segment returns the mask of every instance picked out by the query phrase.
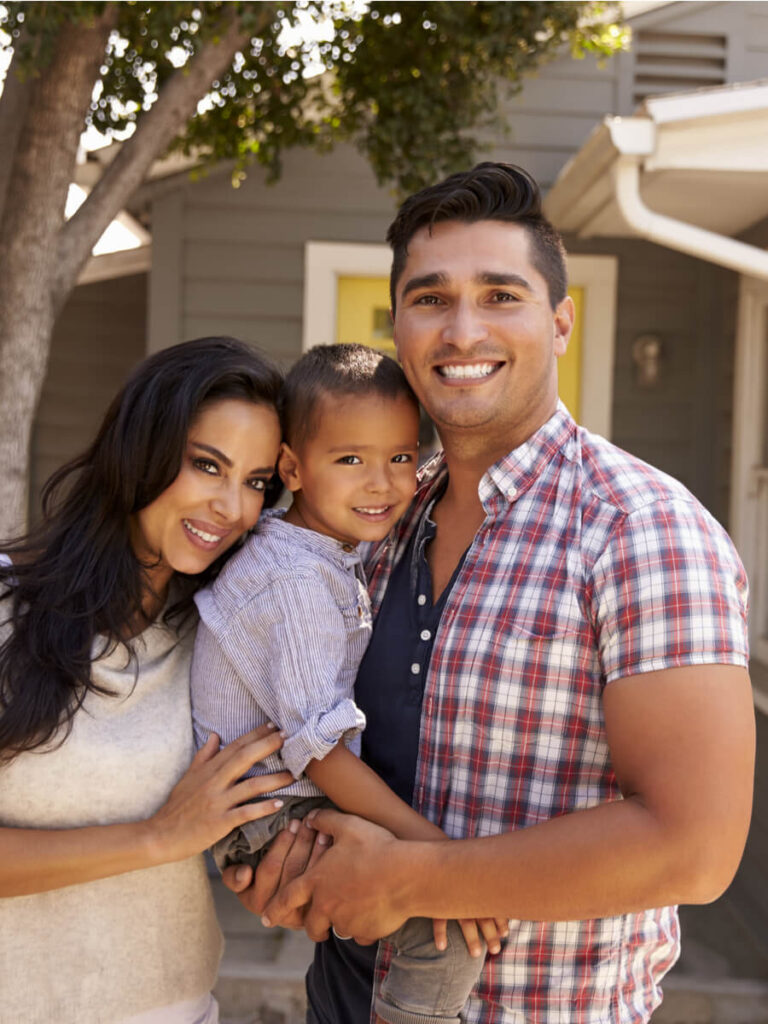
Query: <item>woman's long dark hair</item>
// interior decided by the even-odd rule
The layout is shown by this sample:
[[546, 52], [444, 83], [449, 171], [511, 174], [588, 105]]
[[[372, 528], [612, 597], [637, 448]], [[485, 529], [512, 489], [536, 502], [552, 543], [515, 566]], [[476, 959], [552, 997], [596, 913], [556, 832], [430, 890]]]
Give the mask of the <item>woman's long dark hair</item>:
[[[131, 516], [167, 490], [180, 471], [190, 425], [204, 406], [229, 397], [277, 407], [282, 375], [260, 354], [242, 342], [225, 337], [197, 339], [162, 350], [139, 364], [111, 405], [91, 448], [54, 473], [43, 489], [43, 521], [28, 534], [0, 546], [14, 564], [0, 566], [0, 623], [11, 623], [10, 634], [0, 648], [0, 761], [67, 736], [72, 718], [89, 691], [106, 692], [91, 681], [92, 646], [96, 636], [104, 636], [104, 652], [142, 625], [142, 603], [147, 587], [146, 570], [133, 551], [130, 539]], [[216, 575], [226, 555], [198, 576], [175, 575], [179, 583], [177, 603], [165, 615], [178, 626], [191, 613], [193, 593]]]

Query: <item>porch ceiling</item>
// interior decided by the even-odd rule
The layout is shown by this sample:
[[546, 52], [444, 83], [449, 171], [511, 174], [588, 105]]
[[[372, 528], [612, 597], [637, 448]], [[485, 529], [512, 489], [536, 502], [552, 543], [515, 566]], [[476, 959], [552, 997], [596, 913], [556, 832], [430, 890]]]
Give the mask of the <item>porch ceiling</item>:
[[632, 118], [606, 117], [559, 176], [544, 202], [545, 213], [562, 232], [583, 236], [640, 236], [642, 232], [632, 227], [622, 213], [618, 190], [620, 167], [629, 161], [637, 165], [640, 199], [651, 211], [724, 236], [736, 236], [768, 216], [768, 79], [753, 83], [700, 90], [648, 99]]

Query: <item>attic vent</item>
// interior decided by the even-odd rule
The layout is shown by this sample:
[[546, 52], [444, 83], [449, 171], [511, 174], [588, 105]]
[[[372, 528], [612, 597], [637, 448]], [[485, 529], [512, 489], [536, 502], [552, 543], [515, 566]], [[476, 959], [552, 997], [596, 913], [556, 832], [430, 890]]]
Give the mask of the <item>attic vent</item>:
[[638, 104], [647, 97], [663, 93], [676, 92], [703, 87], [720, 85], [726, 83], [726, 37], [719, 35], [676, 33], [639, 30], [634, 34], [633, 47], [635, 58], [634, 87], [633, 100]]

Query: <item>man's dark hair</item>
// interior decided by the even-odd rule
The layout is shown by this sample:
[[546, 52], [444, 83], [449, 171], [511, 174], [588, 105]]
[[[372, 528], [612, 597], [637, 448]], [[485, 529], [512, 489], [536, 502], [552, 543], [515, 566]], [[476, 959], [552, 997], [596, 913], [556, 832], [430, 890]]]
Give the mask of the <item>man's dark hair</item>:
[[303, 443], [316, 428], [318, 407], [323, 397], [376, 396], [395, 399], [404, 397], [418, 408], [418, 402], [400, 366], [395, 360], [372, 348], [359, 344], [318, 345], [303, 355], [286, 375], [280, 403], [280, 413], [284, 439], [292, 448]]
[[470, 224], [485, 220], [519, 223], [526, 229], [530, 240], [532, 264], [547, 282], [550, 304], [554, 310], [566, 295], [567, 283], [564, 246], [559, 234], [541, 212], [541, 197], [537, 183], [525, 170], [512, 164], [484, 162], [467, 171], [457, 173], [410, 196], [401, 206], [387, 233], [387, 240], [394, 252], [390, 280], [390, 293], [393, 312], [396, 304], [396, 287], [404, 268], [408, 253], [408, 246], [416, 231], [446, 221], [457, 221]]

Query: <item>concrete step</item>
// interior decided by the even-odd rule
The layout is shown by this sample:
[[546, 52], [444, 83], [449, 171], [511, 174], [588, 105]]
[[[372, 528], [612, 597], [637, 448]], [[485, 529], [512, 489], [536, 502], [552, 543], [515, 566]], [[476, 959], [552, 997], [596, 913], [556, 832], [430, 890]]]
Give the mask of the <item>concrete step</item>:
[[302, 933], [277, 928], [265, 929], [257, 917], [243, 908], [235, 897], [225, 889], [219, 879], [211, 879], [217, 912], [225, 938], [225, 951], [214, 993], [220, 1005], [221, 1024], [304, 1024], [306, 1009], [304, 977], [313, 953], [313, 943]]
[[768, 982], [742, 979], [681, 977], [672, 975], [663, 982], [664, 1001], [653, 1016], [653, 1024], [768, 1024]]

